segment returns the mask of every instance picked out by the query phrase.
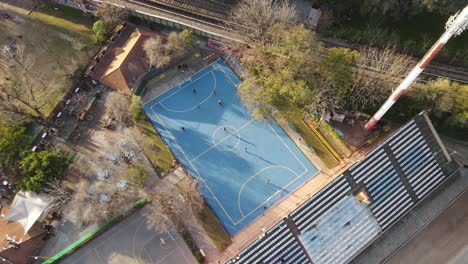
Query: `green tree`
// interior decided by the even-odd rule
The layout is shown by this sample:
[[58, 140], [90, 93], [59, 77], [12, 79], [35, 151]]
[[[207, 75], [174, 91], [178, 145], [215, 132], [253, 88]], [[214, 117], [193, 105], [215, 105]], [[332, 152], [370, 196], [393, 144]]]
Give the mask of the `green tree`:
[[94, 36], [97, 42], [100, 43], [104, 42], [109, 38], [111, 31], [111, 27], [108, 23], [103, 20], [98, 20], [93, 24], [93, 28]]
[[130, 115], [133, 121], [141, 120], [144, 119], [145, 115], [143, 109], [141, 98], [140, 96], [132, 95], [131, 99], [130, 108]]
[[426, 84], [420, 84], [416, 85], [410, 95], [423, 105], [432, 108], [432, 115], [442, 122], [444, 125], [460, 127], [464, 128], [468, 127], [468, 85], [464, 85], [444, 79], [439, 79]]
[[318, 71], [322, 78], [331, 82], [334, 90], [343, 98], [347, 96], [350, 90], [351, 84], [353, 80], [352, 70], [356, 65], [357, 60], [359, 57], [359, 53], [346, 48], [330, 48], [326, 55], [319, 63]]
[[0, 170], [1, 174], [8, 176], [11, 180], [16, 173], [19, 166], [19, 161], [21, 157], [21, 153], [28, 147], [29, 136], [24, 134], [26, 128], [22, 127], [17, 127], [2, 125], [0, 125]]
[[42, 151], [40, 152], [31, 152], [20, 162], [21, 170], [21, 180], [18, 186], [19, 186], [21, 190], [36, 192], [45, 187], [47, 183], [55, 179], [58, 179], [62, 177], [64, 172], [67, 167], [67, 159], [65, 155], [50, 151]]
[[190, 48], [195, 45], [195, 38], [191, 30], [186, 29], [179, 33], [179, 35], [184, 44], [186, 49]]
[[300, 25], [275, 24], [267, 30], [265, 36], [268, 41], [254, 45], [249, 56], [245, 56], [242, 61], [250, 77], [246, 81], [242, 82], [238, 90], [239, 95], [248, 109], [252, 112], [254, 117], [258, 119], [264, 119], [271, 113], [271, 106], [280, 104], [286, 101], [291, 102], [297, 105], [304, 105], [311, 96], [311, 83], [315, 66], [313, 59], [314, 53], [319, 51], [321, 47], [320, 43], [316, 39], [314, 33]]

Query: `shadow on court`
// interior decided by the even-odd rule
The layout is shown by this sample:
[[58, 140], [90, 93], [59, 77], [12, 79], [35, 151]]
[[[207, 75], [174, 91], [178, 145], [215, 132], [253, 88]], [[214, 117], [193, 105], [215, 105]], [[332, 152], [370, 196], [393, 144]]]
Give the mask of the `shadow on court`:
[[108, 230], [98, 237], [63, 260], [61, 263], [92, 264], [106, 263], [119, 264], [123, 263], [128, 264], [141, 264], [150, 263], [171, 264], [175, 263], [180, 264], [196, 264], [196, 260], [182, 238], [177, 233], [165, 234], [161, 234], [156, 231], [147, 229], [140, 209], [119, 223]]

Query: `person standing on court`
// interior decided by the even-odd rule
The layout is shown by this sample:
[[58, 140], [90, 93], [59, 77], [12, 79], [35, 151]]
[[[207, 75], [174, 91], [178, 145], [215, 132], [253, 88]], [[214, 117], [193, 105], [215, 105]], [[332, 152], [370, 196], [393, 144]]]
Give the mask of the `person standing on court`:
[[196, 89], [194, 87], [192, 90], [195, 95], [196, 93]]
[[221, 106], [222, 104], [222, 100], [220, 99], [219, 98], [217, 102], [218, 104], [219, 105]]

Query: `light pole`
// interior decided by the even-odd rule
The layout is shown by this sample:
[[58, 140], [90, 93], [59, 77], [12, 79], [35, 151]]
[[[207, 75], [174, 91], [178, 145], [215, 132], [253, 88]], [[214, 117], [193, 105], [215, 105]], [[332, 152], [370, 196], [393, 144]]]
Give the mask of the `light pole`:
[[431, 48], [407, 76], [393, 92], [389, 98], [366, 124], [365, 128], [368, 132], [374, 127], [383, 116], [392, 106], [396, 102], [400, 96], [406, 92], [406, 91], [428, 64], [437, 54], [452, 36], [459, 36], [464, 30], [468, 28], [468, 4], [462, 11], [450, 17], [446, 24], [446, 31]]

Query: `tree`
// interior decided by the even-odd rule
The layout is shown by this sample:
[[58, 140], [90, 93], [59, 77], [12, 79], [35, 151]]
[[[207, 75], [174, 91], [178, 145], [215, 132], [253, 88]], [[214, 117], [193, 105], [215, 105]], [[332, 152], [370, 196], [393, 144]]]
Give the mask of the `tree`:
[[113, 26], [115, 26], [123, 22], [127, 19], [128, 15], [127, 11], [123, 8], [113, 5], [109, 4], [105, 4], [100, 6], [99, 7], [96, 14], [99, 17], [104, 21], [109, 24]]
[[42, 80], [42, 76], [38, 73], [32, 70], [35, 63], [35, 57], [28, 53], [24, 45], [20, 45], [12, 46], [3, 46], [2, 52], [0, 72], [5, 78], [0, 79], [0, 116], [3, 121], [12, 122], [16, 122], [27, 121], [31, 119], [42, 123], [45, 119], [43, 112], [44, 107], [48, 104], [51, 99], [53, 94], [57, 92], [61, 87], [59, 82], [53, 82], [46, 86]]
[[155, 36], [157, 37], [152, 37], [146, 40], [143, 45], [143, 48], [146, 54], [151, 65], [158, 69], [170, 62], [170, 57], [164, 44], [163, 38], [160, 36]]
[[111, 32], [111, 25], [106, 22], [103, 20], [98, 20], [93, 24], [93, 28], [94, 36], [96, 40], [98, 43], [102, 43], [106, 41], [110, 36]]
[[120, 188], [116, 182], [111, 183], [103, 181], [98, 181], [91, 183], [84, 180], [78, 184], [66, 210], [66, 214], [70, 216], [77, 216], [78, 224], [85, 226], [92, 224], [98, 224], [129, 208], [132, 202], [136, 200], [141, 194], [137, 189], [130, 187], [124, 190]]
[[179, 54], [184, 53], [190, 48], [194, 45], [194, 39], [191, 30], [182, 30], [184, 31], [178, 33], [174, 32], [171, 32], [168, 37], [167, 42], [164, 46], [165, 49], [167, 53], [171, 55], [174, 54]]
[[107, 108], [108, 115], [114, 118], [118, 122], [124, 123], [128, 123], [130, 120], [130, 99], [128, 95], [119, 92], [113, 91], [108, 94], [106, 100], [107, 105], [111, 106]]
[[140, 96], [132, 95], [131, 99], [130, 108], [130, 116], [134, 122], [141, 120], [145, 118], [145, 112], [144, 114], [141, 98]]
[[418, 84], [414, 86], [413, 90], [409, 93], [410, 97], [414, 98], [423, 105], [432, 108], [432, 115], [442, 122], [445, 125], [455, 126], [463, 128], [468, 127], [468, 85], [464, 85], [444, 79], [440, 79], [424, 84]]
[[190, 48], [195, 45], [195, 38], [193, 35], [193, 34], [192, 30], [186, 29], [185, 29], [179, 33], [179, 36], [182, 40], [186, 49]]
[[0, 172], [4, 177], [8, 177], [9, 181], [12, 181], [18, 172], [19, 166], [19, 162], [21, 158], [21, 153], [26, 149], [28, 145], [29, 137], [24, 134], [26, 128], [22, 127], [8, 126], [0, 125]]
[[443, 14], [449, 14], [451, 15], [458, 11], [463, 9], [466, 5], [466, 0], [423, 0], [419, 1], [420, 6], [421, 5], [431, 12], [435, 11], [439, 12]]
[[304, 106], [311, 95], [311, 82], [313, 77], [312, 73], [316, 71], [316, 66], [313, 60], [314, 53], [320, 51], [321, 47], [320, 43], [316, 40], [313, 32], [300, 25], [289, 26], [285, 24], [275, 24], [264, 34], [270, 41], [254, 45], [250, 54], [243, 58], [242, 62], [248, 73], [246, 81], [242, 82], [238, 89], [238, 93], [247, 108], [252, 112], [254, 117], [258, 119], [263, 119], [269, 116], [271, 112], [271, 107], [288, 101], [297, 105]]
[[43, 190], [44, 192], [53, 198], [53, 203], [49, 204], [48, 208], [51, 212], [55, 212], [60, 215], [67, 205], [71, 199], [71, 194], [64, 185], [62, 185], [61, 181], [58, 179], [54, 179], [53, 181], [47, 182], [45, 187]]
[[357, 60], [359, 57], [359, 53], [355, 51], [352, 51], [346, 48], [332, 48], [328, 50], [326, 55], [319, 63], [318, 72], [322, 78], [330, 82], [332, 86], [334, 91], [338, 93], [339, 96], [344, 98], [349, 94], [350, 90], [350, 85], [352, 82], [353, 77], [352, 74], [352, 70], [356, 65]]
[[229, 21], [228, 25], [234, 27], [237, 31], [242, 33], [253, 40], [262, 40], [267, 32], [273, 25], [278, 23], [293, 24], [297, 18], [295, 5], [286, 0], [277, 1], [271, 0], [240, 0], [232, 10], [228, 20]]
[[410, 70], [408, 66], [415, 64], [410, 57], [399, 53], [392, 47], [387, 47], [383, 49], [378, 49], [366, 47], [360, 50], [360, 55], [357, 63], [357, 67], [354, 71], [353, 81], [351, 87], [351, 91], [346, 101], [346, 107], [348, 110], [359, 111], [376, 107], [385, 101], [389, 94], [392, 88], [399, 84], [404, 76], [408, 74]]
[[166, 44], [164, 47], [169, 55], [178, 54], [184, 53], [186, 49], [185, 43], [183, 39], [181, 38], [179, 34], [175, 32], [171, 32], [168, 37], [168, 39]]
[[158, 186], [152, 191], [153, 199], [152, 203], [146, 207], [143, 213], [147, 227], [157, 229], [161, 232], [169, 231], [174, 226], [179, 232], [184, 231], [187, 222], [194, 221], [195, 215], [198, 214], [204, 205], [204, 201], [196, 183], [189, 178], [185, 178], [174, 186], [160, 182], [165, 186]]
[[58, 178], [61, 178], [67, 166], [67, 159], [65, 155], [50, 151], [43, 151], [39, 152], [31, 152], [20, 162], [21, 170], [21, 180], [18, 186], [19, 186], [21, 190], [37, 192], [45, 186], [47, 182], [51, 181]]

